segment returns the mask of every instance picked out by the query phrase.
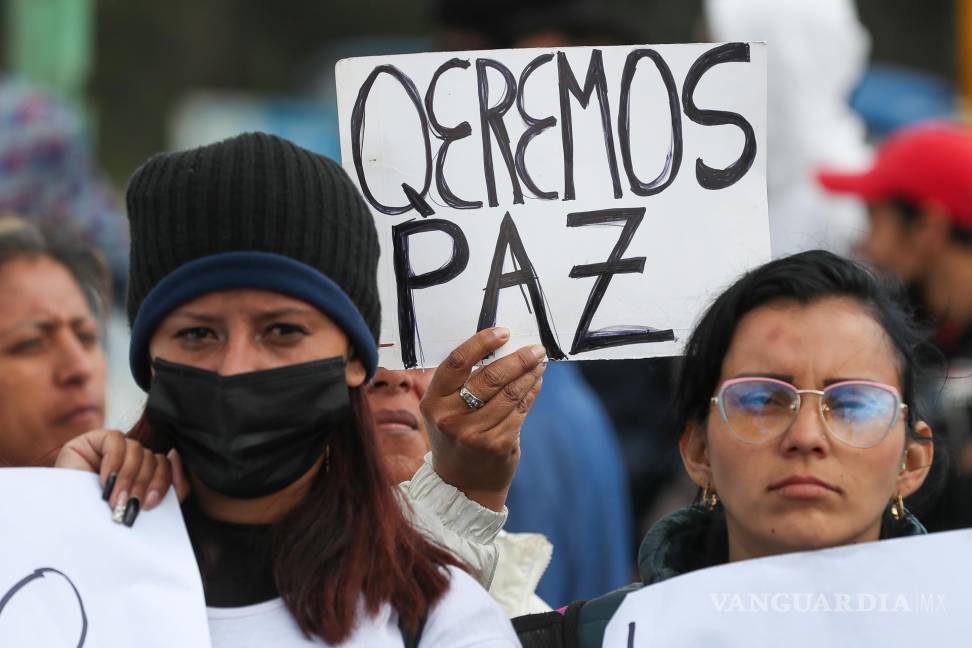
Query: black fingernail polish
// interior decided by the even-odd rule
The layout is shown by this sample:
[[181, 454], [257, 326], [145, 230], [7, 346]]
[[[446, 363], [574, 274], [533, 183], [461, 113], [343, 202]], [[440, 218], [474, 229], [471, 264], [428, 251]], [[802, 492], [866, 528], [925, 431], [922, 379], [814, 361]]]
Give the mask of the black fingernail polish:
[[103, 490], [102, 497], [104, 501], [108, 501], [110, 497], [117, 479], [117, 474], [113, 472], [109, 474], [107, 479]]
[[140, 503], [138, 498], [132, 497], [129, 500], [124, 513], [123, 522], [126, 526], [131, 527], [134, 523], [139, 511]]

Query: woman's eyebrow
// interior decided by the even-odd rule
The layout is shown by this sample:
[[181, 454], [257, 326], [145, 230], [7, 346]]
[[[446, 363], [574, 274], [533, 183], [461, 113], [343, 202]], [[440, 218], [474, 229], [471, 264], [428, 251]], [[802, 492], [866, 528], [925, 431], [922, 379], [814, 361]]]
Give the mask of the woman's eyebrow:
[[785, 382], [792, 383], [793, 377], [792, 375], [787, 375], [764, 372], [746, 372], [735, 375], [733, 378], [768, 378], [778, 380]]
[[99, 324], [97, 319], [91, 317], [85, 316], [77, 316], [79, 317], [72, 318], [69, 323], [72, 328], [87, 326], [92, 326], [96, 328], [100, 328]]
[[831, 378], [827, 379], [822, 383], [826, 387], [835, 384], [846, 382], [880, 382], [882, 381], [877, 381], [871, 378], [857, 377], [839, 377], [835, 378]]
[[37, 329], [44, 333], [54, 330], [63, 324], [63, 321], [57, 318], [26, 318], [17, 322], [6, 328], [0, 329], [0, 336], [4, 336], [17, 333], [26, 329]]
[[[745, 372], [736, 375], [732, 378], [770, 378], [793, 384], [793, 376], [780, 374], [753, 372]], [[823, 380], [823, 387], [844, 382], [881, 382], [872, 378], [860, 377], [834, 377]]]
[[172, 314], [173, 317], [189, 319], [201, 323], [211, 323], [217, 321], [219, 318], [215, 316], [206, 314], [189, 311], [180, 311]]
[[304, 317], [314, 314], [315, 309], [295, 307], [285, 307], [255, 314], [253, 318], [256, 321], [263, 321], [289, 317], [299, 316]]

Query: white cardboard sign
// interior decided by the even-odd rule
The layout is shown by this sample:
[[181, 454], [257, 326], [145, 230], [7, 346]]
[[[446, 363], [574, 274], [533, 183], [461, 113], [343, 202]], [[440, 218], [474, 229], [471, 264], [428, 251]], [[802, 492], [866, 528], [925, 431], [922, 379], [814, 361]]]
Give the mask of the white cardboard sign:
[[0, 476], [0, 646], [43, 646], [49, 648], [128, 648], [135, 645], [146, 648], [206, 648], [210, 646], [205, 603], [199, 573], [176, 499], [172, 491], [157, 509], [141, 514], [132, 528], [112, 522], [109, 508], [101, 499], [97, 475], [80, 471], [43, 468], [2, 468]]
[[657, 646], [719, 646], [725, 648], [784, 645], [788, 648], [817, 648], [828, 646], [966, 646], [972, 634], [972, 562], [968, 558], [972, 549], [972, 530], [960, 530], [738, 562], [689, 573], [643, 589], [627, 596], [606, 628], [603, 648], [645, 648]]
[[622, 47], [507, 50], [356, 58], [339, 61], [336, 70], [343, 164], [364, 195], [376, 221], [382, 253], [378, 272], [382, 304], [381, 363], [389, 367], [435, 366], [466, 337], [493, 324], [509, 327], [513, 336], [500, 355], [530, 343], [543, 343], [552, 359], [591, 359], [645, 357], [680, 353], [686, 335], [711, 297], [743, 271], [770, 258], [766, 205], [766, 48], [763, 42]]

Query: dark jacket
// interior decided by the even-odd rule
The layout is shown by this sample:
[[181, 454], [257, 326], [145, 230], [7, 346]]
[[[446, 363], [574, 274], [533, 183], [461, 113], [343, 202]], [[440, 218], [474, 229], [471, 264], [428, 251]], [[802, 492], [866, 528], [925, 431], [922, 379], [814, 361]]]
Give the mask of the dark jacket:
[[[724, 517], [719, 509], [712, 513], [699, 505], [681, 509], [659, 521], [646, 535], [640, 548], [638, 565], [641, 581], [590, 600], [572, 604], [562, 613], [556, 612], [517, 618], [513, 622], [524, 648], [600, 648], [607, 624], [627, 594], [661, 581], [702, 568], [726, 563], [728, 559], [727, 537]], [[925, 534], [926, 530], [916, 518], [909, 513], [901, 522], [887, 519], [882, 531], [882, 538], [902, 537]]]

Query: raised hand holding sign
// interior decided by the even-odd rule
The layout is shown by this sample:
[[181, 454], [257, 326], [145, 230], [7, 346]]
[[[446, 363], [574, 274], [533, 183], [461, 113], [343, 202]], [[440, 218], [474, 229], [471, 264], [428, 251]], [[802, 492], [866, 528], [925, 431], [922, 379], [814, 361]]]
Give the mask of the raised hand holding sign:
[[437, 370], [422, 401], [422, 409], [432, 448], [435, 469], [442, 479], [464, 492], [467, 497], [488, 508], [502, 511], [520, 456], [520, 431], [523, 421], [542, 386], [542, 376], [546, 366], [544, 348], [538, 345], [523, 348], [473, 373], [475, 365], [506, 342], [510, 332], [501, 328], [490, 328], [479, 332], [454, 350]]

